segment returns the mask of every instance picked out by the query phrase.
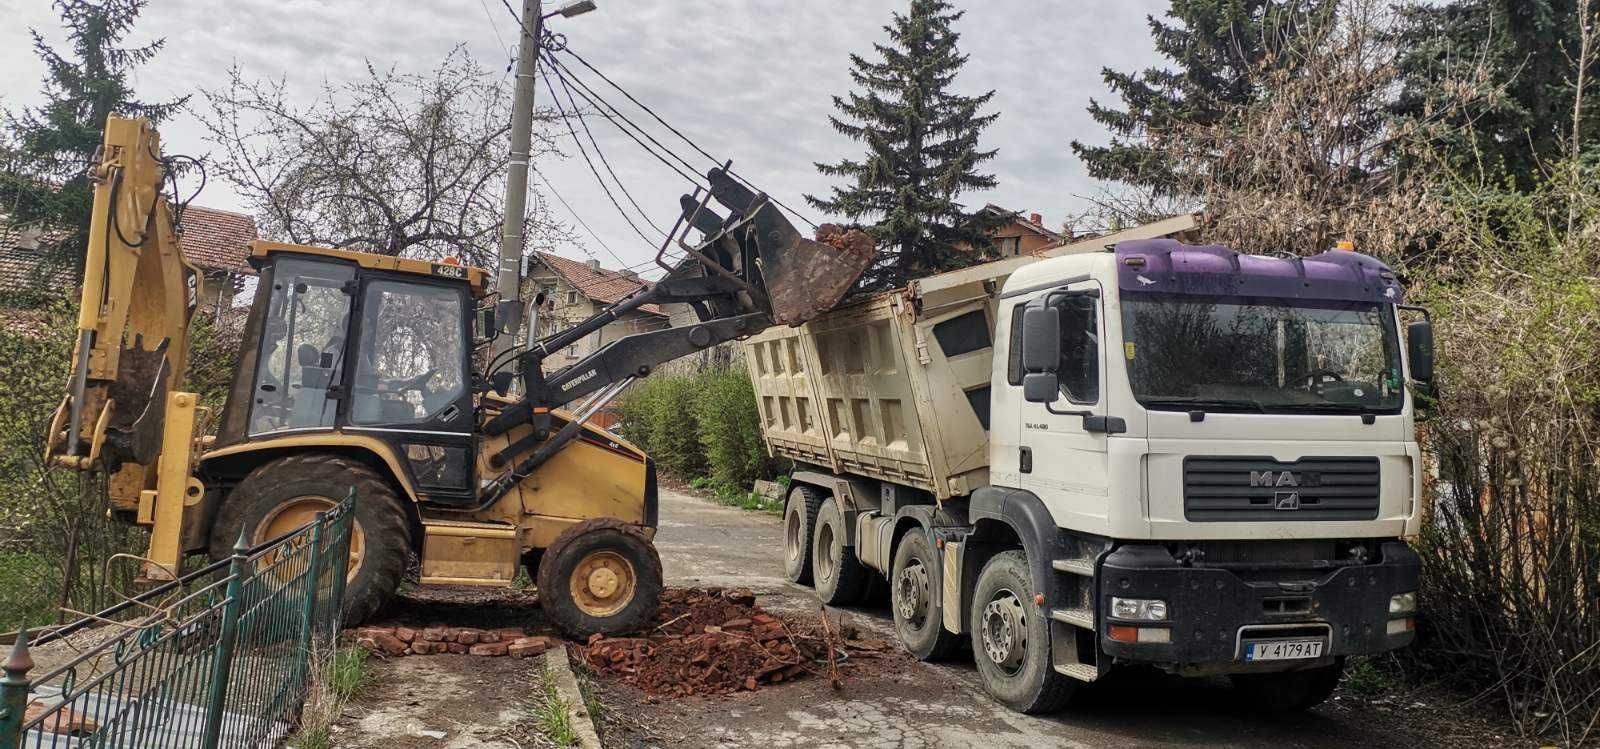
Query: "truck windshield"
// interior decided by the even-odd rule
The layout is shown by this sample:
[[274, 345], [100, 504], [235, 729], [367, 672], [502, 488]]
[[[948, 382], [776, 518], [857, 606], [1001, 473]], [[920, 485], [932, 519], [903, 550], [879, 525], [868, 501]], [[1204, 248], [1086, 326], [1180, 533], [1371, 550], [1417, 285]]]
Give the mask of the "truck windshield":
[[1398, 413], [1403, 403], [1403, 386], [1394, 317], [1386, 305], [1376, 303], [1128, 293], [1121, 297], [1125, 347], [1133, 393], [1143, 406], [1154, 409], [1276, 413], [1309, 412]]

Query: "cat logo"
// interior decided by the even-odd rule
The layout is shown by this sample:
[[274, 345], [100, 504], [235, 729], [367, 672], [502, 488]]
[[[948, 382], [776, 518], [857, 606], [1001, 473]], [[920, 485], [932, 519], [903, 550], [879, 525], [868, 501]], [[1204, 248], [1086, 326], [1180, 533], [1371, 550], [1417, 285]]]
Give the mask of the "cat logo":
[[1251, 470], [1250, 475], [1250, 486], [1254, 488], [1259, 487], [1300, 487], [1299, 477], [1290, 471], [1277, 472], [1272, 470], [1260, 471]]

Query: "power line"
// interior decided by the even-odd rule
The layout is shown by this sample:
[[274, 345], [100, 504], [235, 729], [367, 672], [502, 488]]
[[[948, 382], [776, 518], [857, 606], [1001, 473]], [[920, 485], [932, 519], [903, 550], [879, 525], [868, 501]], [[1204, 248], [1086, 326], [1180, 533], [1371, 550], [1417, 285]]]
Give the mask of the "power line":
[[[632, 218], [622, 207], [594, 164], [571, 122], [570, 117], [561, 105], [559, 98], [552, 98], [558, 113], [578, 147], [585, 162], [610, 201], [624, 219], [640, 238], [648, 244], [654, 245], [654, 240], [650, 239], [634, 222]], [[548, 78], [541, 69], [540, 74], [545, 78], [547, 86], [551, 85]]]
[[[586, 119], [580, 113], [575, 115], [600, 161], [619, 189], [638, 213], [645, 223], [665, 238], [666, 233], [653, 223], [647, 214], [627, 189], [625, 185], [615, 172], [588, 126]], [[568, 102], [575, 113], [580, 111], [570, 89], [557, 70], [557, 79], [561, 81], [563, 89], [566, 93]], [[552, 88], [552, 98], [556, 96], [555, 88]], [[548, 86], [548, 76], [544, 76]]]
[[598, 233], [593, 230], [561, 195], [541, 172], [534, 170], [534, 175], [567, 210], [572, 217], [583, 227], [598, 244], [620, 264], [626, 264], [615, 251], [610, 248], [603, 240]]
[[[571, 75], [571, 80], [578, 88], [578, 94], [605, 116], [609, 122], [643, 149], [676, 173], [697, 186], [705, 181], [698, 174], [695, 166], [657, 140], [645, 130], [622, 113], [581, 80], [569, 67], [562, 64], [551, 55], [546, 55], [546, 59], [559, 80], [565, 84]], [[618, 121], [631, 127], [661, 151], [671, 156], [690, 171], [686, 172], [667, 160], [653, 148], [642, 141], [631, 131]]]
[[[712, 155], [646, 105], [575, 52], [564, 46], [561, 51], [572, 57], [619, 92], [631, 102], [643, 110], [663, 126], [693, 148], [703, 156], [720, 165], [727, 162]], [[815, 228], [817, 224], [769, 194], [769, 199], [781, 208]], [[751, 189], [761, 192], [748, 180], [730, 169], [727, 173]]]

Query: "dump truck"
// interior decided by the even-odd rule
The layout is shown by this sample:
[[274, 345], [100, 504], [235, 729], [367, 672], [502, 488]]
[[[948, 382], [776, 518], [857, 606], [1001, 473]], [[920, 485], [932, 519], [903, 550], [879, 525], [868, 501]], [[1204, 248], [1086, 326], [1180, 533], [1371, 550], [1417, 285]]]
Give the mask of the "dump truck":
[[1228, 675], [1256, 710], [1307, 709], [1330, 695], [1346, 658], [1400, 648], [1413, 640], [1419, 560], [1405, 540], [1419, 532], [1421, 455], [1414, 434], [1419, 404], [1432, 397], [1432, 331], [1424, 309], [1405, 306], [1395, 274], [1377, 259], [1342, 247], [1309, 257], [1263, 257], [1148, 237], [1053, 257], [1011, 259], [916, 280], [904, 288], [857, 298], [798, 327], [770, 328], [741, 344], [757, 394], [763, 437], [771, 454], [794, 461], [784, 515], [782, 561], [790, 581], [811, 584], [826, 604], [851, 605], [873, 588], [887, 587], [897, 638], [918, 659], [942, 659], [969, 641], [982, 683], [993, 698], [1023, 713], [1058, 709], [1080, 687], [1122, 666], [1143, 665], [1186, 676]]
[[[779, 324], [800, 323], [841, 299], [873, 257], [870, 242], [826, 244], [801, 236], [771, 201], [719, 168], [706, 174], [709, 187], [678, 199], [683, 213], [655, 257], [672, 274], [563, 331], [492, 358], [481, 350], [516, 331], [498, 324], [486, 272], [446, 257], [439, 262], [272, 241], [254, 241], [248, 255], [259, 279], [243, 330], [235, 377], [221, 410], [182, 388], [201, 277], [180, 251], [181, 209], [168, 188], [176, 168], [147, 119], [110, 117], [91, 177], [96, 185], [70, 381], [49, 429], [45, 457], [50, 466], [106, 473], [113, 515], [150, 530], [142, 575], [149, 580], [174, 579], [189, 556], [224, 557], [240, 539], [253, 546], [290, 533], [352, 494], [356, 498], [344, 616], [353, 623], [380, 611], [416, 563], [421, 584], [511, 586], [522, 566], [536, 580], [546, 615], [570, 636], [629, 631], [646, 623], [656, 612], [663, 572], [652, 542], [657, 521], [656, 474], [650, 457], [626, 441], [587, 422], [608, 401], [659, 364]], [[693, 323], [616, 339], [567, 367], [550, 366], [551, 356], [634, 308], [653, 303], [684, 303], [697, 313]]]

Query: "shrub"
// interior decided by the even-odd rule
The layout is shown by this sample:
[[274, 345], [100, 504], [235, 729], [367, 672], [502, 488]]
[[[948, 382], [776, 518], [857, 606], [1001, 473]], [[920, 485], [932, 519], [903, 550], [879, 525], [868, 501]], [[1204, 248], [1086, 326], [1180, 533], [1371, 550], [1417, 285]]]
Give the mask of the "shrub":
[[717, 368], [693, 373], [657, 375], [633, 387], [621, 402], [622, 424], [621, 433], [647, 451], [664, 468], [684, 479], [707, 477], [706, 486], [721, 493], [747, 490], [756, 480], [771, 477], [779, 468], [768, 456], [761, 438], [756, 398], [747, 372], [736, 368]]
[[706, 467], [705, 456], [698, 441], [699, 428], [695, 418], [696, 383], [694, 375], [666, 375], [646, 379], [632, 387], [621, 402], [622, 434], [647, 451], [660, 466], [680, 476], [691, 477], [700, 475]]

